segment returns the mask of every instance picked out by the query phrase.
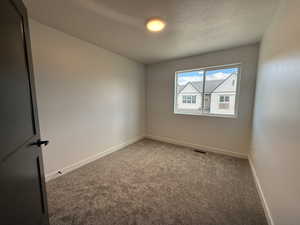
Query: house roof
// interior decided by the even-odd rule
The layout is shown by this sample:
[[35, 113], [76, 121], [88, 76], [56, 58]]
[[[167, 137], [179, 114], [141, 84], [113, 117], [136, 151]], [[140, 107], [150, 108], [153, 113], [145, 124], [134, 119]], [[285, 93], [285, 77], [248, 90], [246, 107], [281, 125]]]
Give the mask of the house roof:
[[[207, 93], [211, 93], [218, 87], [233, 75], [235, 73], [233, 73], [225, 79], [219, 80], [206, 80], [205, 83], [205, 92]], [[200, 92], [203, 92], [203, 81], [195, 81], [193, 82], [189, 82], [184, 85], [179, 85], [177, 86], [177, 90], [178, 94], [187, 86], [190, 84], [197, 90]]]

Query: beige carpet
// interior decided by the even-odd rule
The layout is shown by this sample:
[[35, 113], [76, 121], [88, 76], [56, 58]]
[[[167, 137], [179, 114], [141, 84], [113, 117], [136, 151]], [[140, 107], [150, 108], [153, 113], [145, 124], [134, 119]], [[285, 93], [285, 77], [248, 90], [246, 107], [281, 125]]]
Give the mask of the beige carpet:
[[191, 149], [149, 140], [144, 140], [87, 165], [73, 172], [51, 181], [47, 185], [50, 219], [51, 225], [161, 225], [267, 225], [251, 172], [248, 161], [211, 153], [205, 154], [196, 153]]

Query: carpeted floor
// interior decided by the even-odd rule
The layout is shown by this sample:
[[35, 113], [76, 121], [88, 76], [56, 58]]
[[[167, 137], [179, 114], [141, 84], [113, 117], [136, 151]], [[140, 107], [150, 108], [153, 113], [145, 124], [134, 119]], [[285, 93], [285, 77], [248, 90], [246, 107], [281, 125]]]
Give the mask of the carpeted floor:
[[263, 210], [257, 192], [248, 161], [211, 153], [205, 154], [196, 153], [191, 149], [145, 139], [124, 149], [102, 158], [79, 169], [49, 182], [47, 186], [50, 219], [51, 225], [193, 225], [267, 225]]

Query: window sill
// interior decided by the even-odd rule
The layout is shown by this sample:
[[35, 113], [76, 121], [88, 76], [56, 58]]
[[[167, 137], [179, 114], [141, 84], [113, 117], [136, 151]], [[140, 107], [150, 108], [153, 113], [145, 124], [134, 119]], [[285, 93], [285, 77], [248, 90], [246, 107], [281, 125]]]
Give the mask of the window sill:
[[238, 115], [236, 114], [232, 115], [218, 114], [209, 114], [201, 113], [185, 112], [176, 112], [175, 110], [174, 114], [177, 115], [181, 115], [196, 116], [214, 117], [222, 118], [226, 118], [237, 119], [238, 117]]

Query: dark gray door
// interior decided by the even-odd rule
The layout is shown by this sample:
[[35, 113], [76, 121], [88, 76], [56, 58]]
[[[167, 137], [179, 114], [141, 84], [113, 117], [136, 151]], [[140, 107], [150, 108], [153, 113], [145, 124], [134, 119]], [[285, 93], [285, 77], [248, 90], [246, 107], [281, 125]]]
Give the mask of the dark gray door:
[[41, 147], [39, 128], [32, 65], [29, 35], [28, 24], [26, 10], [21, 0], [1, 0], [0, 7], [0, 26], [1, 30], [0, 43], [0, 129], [0, 224], [7, 225], [45, 225], [49, 224], [48, 219], [47, 204]]

